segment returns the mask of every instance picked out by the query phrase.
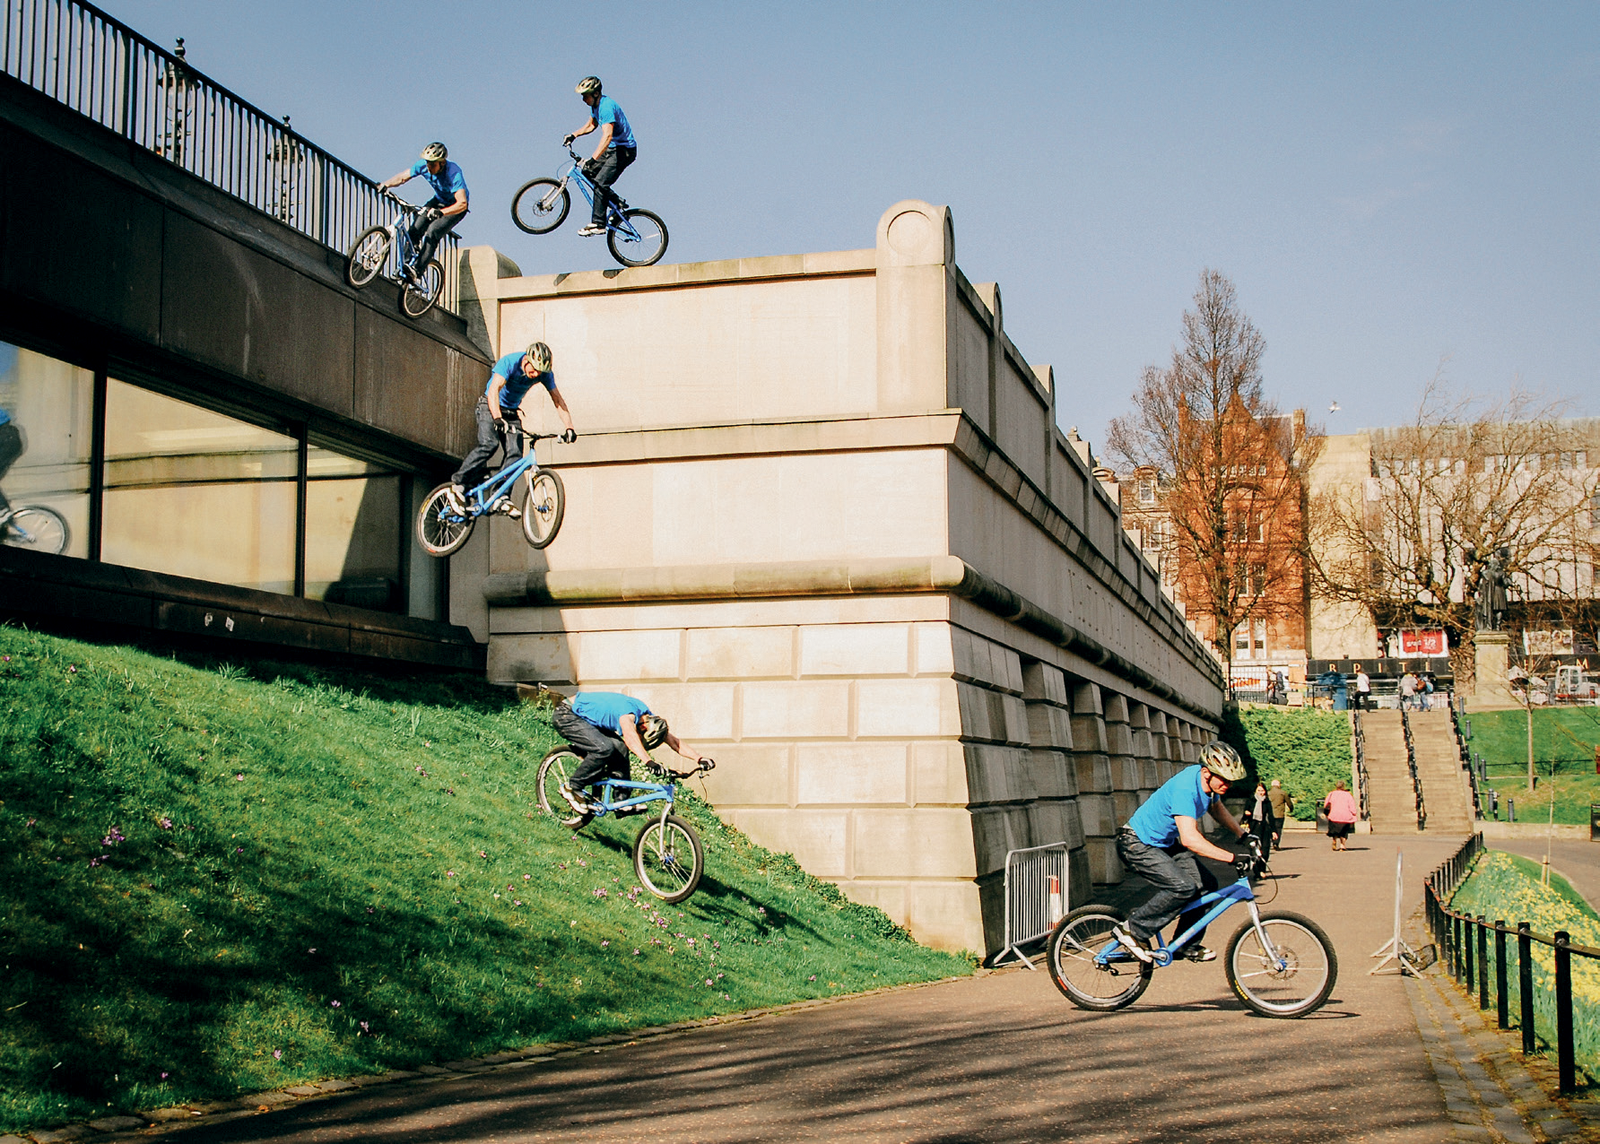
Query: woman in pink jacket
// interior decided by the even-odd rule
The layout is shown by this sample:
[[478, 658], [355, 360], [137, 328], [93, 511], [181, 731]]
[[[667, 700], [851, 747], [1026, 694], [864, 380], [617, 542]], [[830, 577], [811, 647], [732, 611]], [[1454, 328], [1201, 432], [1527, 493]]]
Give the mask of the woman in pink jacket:
[[1344, 781], [1340, 780], [1324, 799], [1323, 809], [1329, 821], [1328, 832], [1334, 851], [1348, 850], [1346, 840], [1351, 833], [1358, 816], [1357, 804]]

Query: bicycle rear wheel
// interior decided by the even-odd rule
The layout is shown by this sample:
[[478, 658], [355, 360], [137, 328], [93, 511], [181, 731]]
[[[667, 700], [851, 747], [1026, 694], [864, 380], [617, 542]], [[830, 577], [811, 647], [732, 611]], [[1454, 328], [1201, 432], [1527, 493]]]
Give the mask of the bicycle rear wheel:
[[1266, 1017], [1297, 1018], [1320, 1007], [1328, 997], [1337, 978], [1337, 958], [1331, 941], [1316, 923], [1303, 916], [1288, 911], [1261, 915], [1261, 925], [1273, 950], [1268, 954], [1253, 923], [1248, 920], [1230, 940], [1225, 965], [1227, 979], [1235, 994], [1254, 1011]]
[[580, 757], [567, 746], [552, 749], [540, 763], [537, 775], [537, 801], [542, 812], [553, 816], [570, 828], [578, 829], [592, 820], [593, 815], [575, 811], [560, 792], [560, 786], [566, 783], [581, 761]]
[[438, 260], [430, 260], [428, 264], [419, 274], [421, 285], [417, 286], [407, 282], [402, 284], [401, 307], [409, 317], [419, 318], [437, 303], [443, 291], [443, 270]]
[[[1090, 904], [1072, 911], [1054, 928], [1047, 945], [1047, 961], [1051, 977], [1059, 990], [1077, 1007], [1095, 1011], [1112, 1011], [1131, 1004], [1147, 989], [1153, 973], [1153, 965], [1140, 961], [1119, 947], [1111, 934], [1112, 928], [1124, 919], [1109, 906]], [[1097, 955], [1108, 954], [1097, 961]]]
[[539, 178], [526, 183], [514, 196], [511, 211], [515, 226], [527, 233], [540, 235], [548, 233], [560, 225], [567, 216], [570, 206], [570, 192], [558, 180], [551, 178]]
[[704, 868], [703, 847], [691, 824], [669, 813], [664, 820], [656, 818], [643, 828], [635, 841], [633, 853], [635, 871], [642, 884], [653, 894], [670, 904], [680, 902], [690, 896], [698, 886]]
[[608, 247], [614, 258], [623, 265], [629, 267], [641, 267], [653, 265], [664, 255], [668, 242], [667, 228], [659, 216], [648, 210], [630, 209], [623, 213], [628, 222], [638, 234], [637, 240], [613, 226], [607, 230]]
[[16, 508], [9, 518], [0, 524], [0, 545], [23, 548], [54, 554], [64, 553], [70, 540], [70, 530], [64, 518], [54, 510], [40, 505]]
[[388, 228], [381, 226], [374, 226], [363, 232], [352, 246], [347, 263], [346, 277], [349, 284], [358, 289], [370, 283], [383, 269], [386, 264], [392, 237]]
[[418, 516], [417, 533], [419, 543], [430, 555], [442, 557], [454, 553], [466, 542], [472, 532], [475, 521], [471, 516], [463, 516], [450, 508], [447, 496], [451, 486], [448, 482], [433, 490], [424, 502]]
[[521, 522], [527, 543], [535, 549], [542, 549], [552, 542], [560, 528], [564, 514], [564, 488], [558, 473], [548, 469], [538, 469], [528, 479]]

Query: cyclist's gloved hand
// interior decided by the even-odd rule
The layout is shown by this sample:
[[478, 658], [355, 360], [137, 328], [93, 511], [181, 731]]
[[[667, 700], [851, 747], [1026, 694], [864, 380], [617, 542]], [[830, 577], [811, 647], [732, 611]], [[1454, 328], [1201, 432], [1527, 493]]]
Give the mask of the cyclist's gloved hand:
[[497, 417], [493, 422], [495, 430], [502, 435], [506, 433], [509, 427], [509, 422], [503, 417]]
[[426, 222], [431, 222], [436, 220], [442, 216], [442, 212], [438, 207], [429, 206], [422, 209], [420, 213], [422, 218]]
[[709, 757], [700, 757], [697, 761], [697, 765], [701, 771], [708, 771], [714, 769], [715, 765], [714, 760]]
[[1236, 855], [1233, 866], [1240, 877], [1250, 878], [1253, 874], [1258, 860], [1254, 854], [1248, 853]]
[[560, 439], [562, 443], [569, 444], [574, 443], [578, 436], [574, 428], [568, 428], [561, 434]]
[[562, 138], [562, 145], [570, 147], [576, 137], [575, 135], [569, 133]]
[[584, 175], [592, 179], [597, 173], [600, 166], [600, 162], [591, 157], [582, 161], [580, 166]]

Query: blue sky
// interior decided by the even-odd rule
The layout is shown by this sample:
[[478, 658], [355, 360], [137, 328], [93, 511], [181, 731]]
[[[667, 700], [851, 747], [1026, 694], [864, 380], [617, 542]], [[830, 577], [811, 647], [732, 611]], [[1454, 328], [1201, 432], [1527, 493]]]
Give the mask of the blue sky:
[[110, 13], [165, 46], [184, 35], [192, 64], [376, 179], [394, 173], [430, 139], [445, 139], [473, 189], [463, 240], [497, 246], [531, 274], [609, 266], [603, 247], [576, 237], [576, 224], [539, 239], [512, 228], [508, 201], [522, 181], [557, 170], [560, 137], [586, 118], [572, 84], [595, 72], [625, 109], [640, 140], [640, 156], [618, 190], [667, 219], [672, 262], [871, 246], [879, 214], [904, 197], [951, 206], [959, 265], [972, 280], [1000, 283], [1008, 332], [1028, 359], [1055, 366], [1062, 425], [1076, 424], [1098, 447], [1108, 418], [1125, 410], [1142, 366], [1166, 361], [1203, 266], [1227, 273], [1267, 342], [1266, 387], [1282, 406], [1304, 405], [1334, 433], [1404, 420], [1438, 366], [1464, 391], [1502, 393], [1516, 380], [1600, 415], [1600, 4], [1297, 4], [699, 3], [302, 0], [105, 0]]

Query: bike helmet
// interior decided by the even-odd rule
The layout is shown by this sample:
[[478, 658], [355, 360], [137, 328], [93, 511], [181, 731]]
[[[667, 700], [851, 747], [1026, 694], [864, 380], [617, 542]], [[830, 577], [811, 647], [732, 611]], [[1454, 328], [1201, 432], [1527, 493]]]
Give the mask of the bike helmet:
[[436, 141], [427, 145], [422, 151], [420, 157], [426, 162], [432, 162], [446, 160], [448, 153], [446, 146], [441, 142]]
[[584, 78], [577, 84], [575, 91], [581, 96], [592, 94], [599, 95], [602, 91], [602, 84], [599, 78], [591, 75]]
[[1246, 775], [1246, 767], [1236, 750], [1230, 746], [1219, 741], [1215, 741], [1203, 748], [1200, 763], [1214, 774], [1225, 779], [1231, 783], [1244, 779]]
[[550, 349], [547, 344], [541, 341], [537, 341], [530, 344], [525, 351], [525, 357], [532, 361], [536, 371], [540, 373], [548, 372], [551, 368], [553, 363], [553, 357]]
[[641, 739], [646, 748], [653, 750], [664, 742], [668, 733], [668, 725], [665, 719], [653, 713], [647, 713], [639, 719], [639, 730]]

